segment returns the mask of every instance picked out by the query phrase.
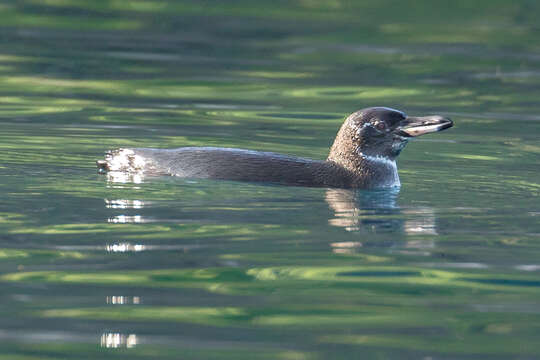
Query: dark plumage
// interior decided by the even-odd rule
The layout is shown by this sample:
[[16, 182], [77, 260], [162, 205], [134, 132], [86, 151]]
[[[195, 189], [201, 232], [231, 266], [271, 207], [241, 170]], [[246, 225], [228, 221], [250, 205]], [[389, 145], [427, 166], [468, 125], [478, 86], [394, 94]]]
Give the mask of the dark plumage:
[[400, 186], [395, 159], [411, 137], [443, 130], [452, 126], [451, 120], [438, 116], [416, 117], [407, 117], [404, 113], [390, 108], [375, 107], [361, 110], [348, 116], [337, 135], [326, 161], [301, 158], [273, 153], [230, 148], [188, 147], [173, 149], [160, 149], [140, 148], [115, 150], [107, 153], [105, 159], [97, 162], [99, 171], [103, 173], [110, 172], [145, 175], [170, 175], [188, 178], [202, 178], [274, 183], [303, 186], [350, 188], [380, 188]]

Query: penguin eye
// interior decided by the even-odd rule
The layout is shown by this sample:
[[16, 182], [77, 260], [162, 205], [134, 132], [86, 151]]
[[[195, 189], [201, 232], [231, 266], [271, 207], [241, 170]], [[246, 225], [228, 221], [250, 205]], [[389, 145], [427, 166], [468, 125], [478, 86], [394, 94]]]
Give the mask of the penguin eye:
[[384, 123], [385, 122], [379, 121], [374, 124], [377, 129], [380, 130], [385, 130], [386, 128], [386, 124]]

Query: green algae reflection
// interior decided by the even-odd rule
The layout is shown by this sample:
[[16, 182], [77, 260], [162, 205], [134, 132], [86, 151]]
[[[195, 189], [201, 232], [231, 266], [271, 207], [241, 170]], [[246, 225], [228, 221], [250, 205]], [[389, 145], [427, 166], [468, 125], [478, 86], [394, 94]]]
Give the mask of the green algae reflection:
[[[224, 307], [214, 306], [156, 306], [136, 305], [46, 309], [25, 315], [39, 318], [58, 319], [62, 318], [110, 321], [155, 322], [195, 324], [212, 327], [266, 329], [279, 328], [282, 332], [297, 329], [309, 329], [314, 341], [332, 344], [345, 344], [370, 347], [403, 348], [454, 354], [474, 352], [516, 354], [515, 344], [530, 354], [540, 349], [531, 340], [531, 329], [540, 327], [540, 317], [534, 313], [515, 313], [502, 311], [485, 316], [466, 301], [473, 293], [478, 306], [497, 306], [501, 301], [526, 303], [539, 295], [540, 283], [532, 276], [485, 273], [481, 271], [467, 273], [398, 266], [322, 267], [277, 267], [244, 269], [232, 268], [138, 271], [83, 273], [57, 272], [23, 272], [4, 275], [1, 280], [6, 283], [16, 282], [59, 283], [84, 285], [99, 284], [112, 287], [136, 285], [142, 287], [201, 289], [217, 295], [241, 295], [265, 300], [262, 304]], [[430, 329], [433, 334], [424, 339], [416, 335], [404, 335], [412, 329], [421, 333]], [[496, 337], [502, 342], [494, 346], [487, 340]], [[504, 338], [509, 334], [521, 335], [518, 340]], [[389, 327], [400, 335], [387, 334]], [[445, 333], [444, 338], [437, 335], [441, 331]], [[348, 334], [341, 334], [342, 329], [347, 329]], [[340, 304], [335, 303], [336, 297], [340, 299]]]
[[0, 279], [4, 281], [23, 281], [82, 284], [123, 285], [136, 284], [140, 286], [186, 288], [203, 288], [208, 290], [231, 294], [240, 293], [254, 295], [276, 286], [312, 289], [315, 284], [325, 284], [329, 287], [363, 290], [368, 289], [386, 289], [399, 293], [406, 294], [408, 290], [415, 288], [419, 291], [430, 291], [444, 293], [460, 290], [465, 291], [473, 290], [486, 292], [499, 291], [511, 293], [536, 294], [540, 292], [540, 282], [532, 276], [509, 276], [492, 274], [454, 272], [422, 268], [388, 266], [351, 267], [287, 267], [242, 269], [238, 268], [179, 269], [140, 271], [99, 272], [83, 273], [53, 271], [35, 272], [24, 272], [5, 274]]

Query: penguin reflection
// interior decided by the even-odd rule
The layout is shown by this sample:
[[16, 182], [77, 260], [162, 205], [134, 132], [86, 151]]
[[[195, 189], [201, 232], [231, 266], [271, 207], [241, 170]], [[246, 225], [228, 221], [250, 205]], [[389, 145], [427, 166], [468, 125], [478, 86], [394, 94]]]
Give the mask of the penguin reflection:
[[[401, 208], [396, 205], [399, 189], [374, 191], [335, 189], [327, 189], [325, 199], [331, 209], [334, 213], [334, 217], [328, 220], [330, 225], [341, 227], [350, 232], [367, 233], [381, 233], [385, 232], [403, 234], [408, 236], [419, 235], [437, 235], [435, 211], [430, 207]], [[408, 251], [416, 253], [420, 250], [424, 252], [435, 246], [432, 238], [415, 238], [406, 241], [401, 247], [403, 253]], [[353, 248], [362, 246], [361, 242], [331, 243], [335, 252], [351, 252]]]
[[399, 190], [397, 189], [374, 191], [360, 191], [341, 189], [328, 189], [326, 192], [325, 200], [334, 212], [335, 218], [329, 220], [330, 225], [342, 227], [349, 231], [366, 231], [370, 232], [389, 231], [395, 231], [400, 228], [401, 221], [393, 217], [400, 212], [396, 205], [396, 201]]

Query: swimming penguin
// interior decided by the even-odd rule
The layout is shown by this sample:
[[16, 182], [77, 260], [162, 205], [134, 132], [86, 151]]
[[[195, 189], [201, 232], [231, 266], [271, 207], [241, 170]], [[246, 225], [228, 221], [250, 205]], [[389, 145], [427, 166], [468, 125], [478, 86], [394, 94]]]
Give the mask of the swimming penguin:
[[346, 118], [337, 135], [326, 160], [313, 160], [274, 153], [231, 148], [203, 147], [187, 147], [172, 149], [139, 148], [114, 150], [107, 153], [105, 159], [97, 161], [98, 173], [117, 172], [142, 175], [169, 175], [187, 178], [200, 178], [273, 183], [300, 186], [346, 188], [386, 188], [400, 186], [396, 163], [396, 158], [411, 138], [425, 134], [439, 131], [452, 127], [453, 123], [450, 119], [437, 115], [421, 117], [411, 117], [400, 111], [384, 107], [371, 107], [354, 112]]

